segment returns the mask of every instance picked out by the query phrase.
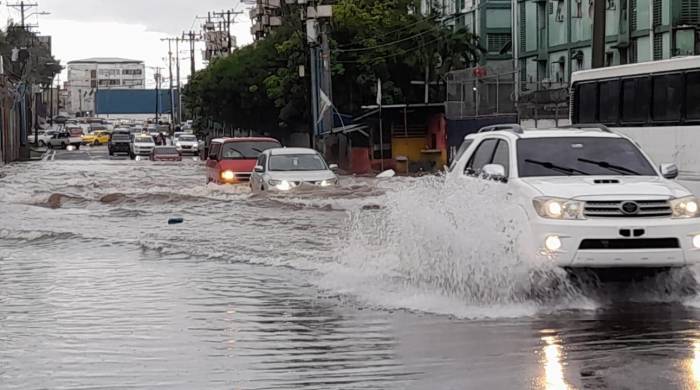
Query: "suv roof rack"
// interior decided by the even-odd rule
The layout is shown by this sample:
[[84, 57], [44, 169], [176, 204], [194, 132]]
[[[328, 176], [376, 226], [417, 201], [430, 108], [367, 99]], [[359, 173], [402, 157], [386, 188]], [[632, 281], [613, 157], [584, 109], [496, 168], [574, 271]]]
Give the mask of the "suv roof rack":
[[494, 125], [484, 127], [479, 130], [478, 133], [497, 131], [510, 131], [516, 134], [523, 134], [524, 132], [522, 128], [519, 124], [500, 124]]
[[567, 127], [567, 128], [576, 129], [597, 129], [603, 132], [614, 134], [614, 131], [613, 131], [606, 126], [602, 124], [595, 124], [591, 123], [593, 124], [573, 124]]

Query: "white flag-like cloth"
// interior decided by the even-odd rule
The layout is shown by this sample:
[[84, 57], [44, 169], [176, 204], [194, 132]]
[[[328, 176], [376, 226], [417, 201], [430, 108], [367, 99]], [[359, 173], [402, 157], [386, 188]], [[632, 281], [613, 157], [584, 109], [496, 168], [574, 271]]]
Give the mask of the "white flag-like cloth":
[[382, 86], [381, 79], [378, 79], [377, 94], [377, 102], [376, 100], [377, 105], [381, 106], [382, 98]]
[[328, 96], [327, 96], [323, 90], [319, 90], [320, 94], [321, 104], [320, 109], [319, 120], [320, 122], [321, 116], [322, 118], [326, 111], [332, 107], [332, 103]]

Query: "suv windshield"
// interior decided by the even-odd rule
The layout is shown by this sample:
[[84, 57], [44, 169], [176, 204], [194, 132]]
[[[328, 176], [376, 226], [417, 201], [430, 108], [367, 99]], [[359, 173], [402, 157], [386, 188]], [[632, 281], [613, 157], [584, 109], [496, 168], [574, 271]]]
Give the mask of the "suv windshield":
[[141, 143], [152, 143], [153, 141], [153, 140], [150, 136], [148, 137], [136, 137], [134, 141], [134, 142]]
[[178, 139], [178, 141], [191, 142], [196, 142], [197, 140], [195, 136], [180, 136]]
[[280, 147], [280, 143], [269, 141], [259, 141], [255, 142], [249, 141], [251, 142], [231, 142], [223, 144], [221, 155], [223, 159], [256, 159], [260, 153], [266, 150]]
[[274, 155], [270, 157], [269, 167], [270, 171], [317, 171], [326, 170], [327, 167], [323, 159], [318, 154], [300, 154], [296, 155]]
[[122, 134], [114, 134], [112, 137], [112, 141], [119, 142], [128, 142], [130, 141], [130, 137], [128, 135]]
[[656, 176], [655, 171], [637, 147], [628, 140], [623, 138], [577, 137], [562, 137], [558, 138], [539, 138], [521, 139], [517, 141], [519, 177], [597, 175], [607, 176], [614, 175]]

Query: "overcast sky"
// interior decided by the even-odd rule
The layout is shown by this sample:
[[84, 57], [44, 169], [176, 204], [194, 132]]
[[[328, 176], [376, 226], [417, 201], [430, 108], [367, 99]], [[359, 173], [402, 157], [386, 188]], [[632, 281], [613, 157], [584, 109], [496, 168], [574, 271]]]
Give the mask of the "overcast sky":
[[[202, 20], [196, 20], [195, 16], [206, 16], [208, 11], [220, 11], [230, 9], [245, 12], [235, 18], [237, 23], [231, 26], [240, 46], [251, 42], [250, 25], [247, 8], [237, 0], [38, 0], [40, 11], [51, 12], [46, 16], [33, 16], [28, 19], [28, 23], [38, 23], [41, 35], [52, 35], [54, 55], [64, 64], [72, 60], [93, 57], [119, 57], [143, 60], [147, 67], [167, 67], [168, 42], [160, 42], [161, 38], [181, 35], [183, 31], [200, 31]], [[2, 2], [0, 13], [1, 20], [12, 19], [19, 23], [20, 17], [19, 11], [5, 7], [8, 2]], [[181, 74], [184, 80], [189, 73], [189, 51], [181, 46]], [[197, 67], [202, 68], [201, 51], [203, 44], [196, 51]], [[146, 84], [150, 87], [154, 86], [153, 77], [149, 77]], [[32, 9], [26, 13], [33, 13], [37, 9]], [[66, 81], [64, 72], [62, 81]]]

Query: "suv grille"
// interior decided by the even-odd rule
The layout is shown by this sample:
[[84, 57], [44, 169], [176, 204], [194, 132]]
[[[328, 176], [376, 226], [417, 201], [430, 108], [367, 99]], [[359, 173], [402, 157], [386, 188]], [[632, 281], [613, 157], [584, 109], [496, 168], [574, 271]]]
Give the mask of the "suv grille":
[[[589, 217], [664, 217], [671, 216], [672, 212], [670, 204], [668, 200], [654, 200], [628, 201], [586, 201], [584, 208], [584, 216]], [[633, 205], [636, 205], [636, 211]]]
[[679, 240], [676, 238], [652, 238], [650, 239], [586, 239], [581, 242], [579, 249], [582, 250], [615, 250], [638, 249], [676, 249], [680, 248]]

